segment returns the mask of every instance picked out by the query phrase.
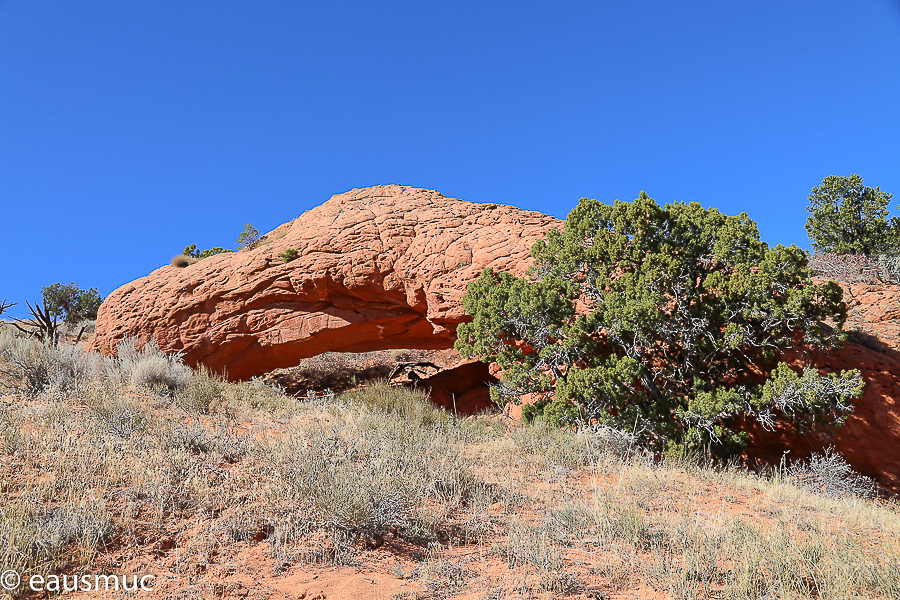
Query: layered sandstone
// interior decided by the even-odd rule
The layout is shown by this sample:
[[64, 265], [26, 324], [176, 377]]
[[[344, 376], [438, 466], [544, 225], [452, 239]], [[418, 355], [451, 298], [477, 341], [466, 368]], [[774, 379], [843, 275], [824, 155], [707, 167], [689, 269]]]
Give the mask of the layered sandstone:
[[[359, 352], [395, 348], [439, 349], [453, 346], [455, 326], [466, 318], [461, 302], [466, 286], [486, 267], [522, 275], [530, 264], [530, 246], [561, 221], [543, 214], [502, 205], [473, 203], [443, 196], [435, 191], [392, 185], [360, 189], [341, 194], [266, 235], [254, 250], [212, 256], [185, 268], [165, 266], [110, 293], [100, 309], [92, 348], [110, 355], [123, 338], [153, 339], [167, 352], [181, 351], [187, 364], [204, 365], [233, 379], [243, 379], [295, 364], [301, 359], [327, 351]], [[298, 250], [298, 258], [285, 264], [278, 255], [288, 249]]]

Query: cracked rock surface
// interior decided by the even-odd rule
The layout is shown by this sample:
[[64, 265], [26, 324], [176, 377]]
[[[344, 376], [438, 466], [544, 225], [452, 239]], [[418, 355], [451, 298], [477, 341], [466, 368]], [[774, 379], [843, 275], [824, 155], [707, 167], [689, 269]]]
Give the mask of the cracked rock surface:
[[[361, 352], [394, 348], [440, 349], [452, 347], [456, 326], [466, 318], [461, 302], [466, 286], [486, 267], [522, 275], [531, 263], [530, 248], [551, 227], [562, 227], [562, 221], [543, 214], [503, 205], [474, 203], [446, 197], [436, 191], [385, 184], [340, 194], [264, 236], [255, 250], [211, 256], [185, 268], [165, 266], [112, 292], [100, 308], [92, 348], [106, 354], [114, 353], [117, 344], [127, 336], [156, 341], [165, 352], [183, 351], [185, 361], [192, 366], [201, 364], [234, 380], [250, 378], [326, 351]], [[278, 255], [288, 249], [298, 250], [298, 258], [286, 263]]]

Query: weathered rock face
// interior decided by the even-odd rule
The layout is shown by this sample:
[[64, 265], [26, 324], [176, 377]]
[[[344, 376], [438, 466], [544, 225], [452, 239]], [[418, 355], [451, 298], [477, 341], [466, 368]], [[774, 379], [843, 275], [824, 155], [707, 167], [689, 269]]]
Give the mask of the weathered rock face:
[[[880, 350], [890, 348], [895, 352], [900, 350], [900, 286], [885, 284], [877, 285], [841, 283], [848, 310], [848, 318], [844, 329], [851, 333], [851, 340], [855, 337], [865, 345], [872, 345]], [[876, 342], [873, 338], [877, 338], [880, 342]], [[900, 353], [895, 357], [900, 359]]]
[[821, 452], [831, 445], [860, 473], [875, 478], [885, 489], [900, 495], [900, 350], [900, 286], [841, 283], [848, 309], [848, 318], [844, 328], [849, 334], [849, 340], [842, 349], [829, 354], [814, 353], [806, 359], [793, 361], [798, 367], [807, 362], [819, 368], [822, 373], [854, 369], [860, 369], [866, 385], [863, 396], [854, 401], [854, 412], [842, 427], [832, 432], [823, 431], [806, 436], [798, 436], [784, 426], [771, 433], [757, 426], [752, 428], [748, 457], [777, 465], [785, 451], [788, 459], [807, 458], [811, 452]]
[[[127, 336], [156, 341], [165, 352], [182, 351], [188, 365], [202, 364], [233, 379], [245, 379], [277, 368], [296, 365], [298, 360], [327, 351], [359, 352], [395, 348], [450, 348], [455, 338], [455, 326], [466, 318], [460, 302], [466, 287], [486, 267], [522, 275], [531, 263], [530, 248], [550, 227], [561, 227], [561, 221], [543, 214], [495, 204], [478, 204], [445, 197], [436, 191], [389, 185], [360, 189], [341, 194], [266, 235], [255, 250], [211, 256], [185, 268], [165, 266], [112, 292], [100, 307], [92, 348], [107, 354], [114, 353], [116, 345]], [[285, 264], [277, 255], [290, 248], [299, 251], [297, 259]]]
[[898, 358], [849, 341], [844, 347], [830, 354], [813, 354], [810, 362], [822, 372], [839, 372], [846, 369], [859, 369], [865, 381], [865, 389], [862, 397], [854, 401], [854, 412], [841, 427], [833, 431], [822, 431], [803, 436], [795, 434], [790, 428], [782, 426], [773, 431], [767, 431], [757, 425], [750, 428], [751, 442], [747, 450], [747, 456], [776, 466], [786, 452], [788, 461], [807, 457], [813, 452], [820, 452], [829, 447], [834, 447], [856, 471], [873, 478], [884, 488], [895, 494], [900, 493], [900, 362]]

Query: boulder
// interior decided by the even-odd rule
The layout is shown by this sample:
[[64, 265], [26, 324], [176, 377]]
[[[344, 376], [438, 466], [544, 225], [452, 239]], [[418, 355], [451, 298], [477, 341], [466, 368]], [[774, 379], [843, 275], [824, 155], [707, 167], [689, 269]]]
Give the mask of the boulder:
[[[446, 197], [435, 191], [386, 184], [340, 194], [267, 234], [253, 250], [214, 255], [187, 267], [165, 266], [110, 293], [99, 310], [92, 349], [114, 355], [117, 344], [130, 335], [144, 341], [153, 339], [167, 352], [180, 351], [189, 365], [203, 365], [234, 380], [246, 379], [327, 351], [358, 352], [396, 348], [440, 349], [453, 346], [456, 325], [467, 318], [460, 302], [466, 287], [486, 267], [522, 275], [531, 263], [530, 248], [550, 227], [561, 227], [562, 221], [540, 213], [497, 204], [479, 204]], [[289, 249], [298, 250], [297, 258], [286, 263], [278, 255]]]

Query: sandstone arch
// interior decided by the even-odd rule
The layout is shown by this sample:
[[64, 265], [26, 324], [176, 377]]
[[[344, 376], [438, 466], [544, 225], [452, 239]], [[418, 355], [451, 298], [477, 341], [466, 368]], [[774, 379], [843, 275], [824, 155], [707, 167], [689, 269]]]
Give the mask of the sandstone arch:
[[[446, 197], [436, 191], [386, 184], [340, 194], [263, 237], [261, 244], [251, 251], [215, 255], [184, 268], [165, 266], [114, 291], [105, 299], [98, 316], [92, 348], [109, 355], [126, 335], [155, 340], [165, 352], [182, 351], [187, 364], [204, 366], [238, 380], [297, 364], [297, 360], [327, 351], [359, 352], [395, 348], [439, 349], [452, 347], [456, 325], [466, 318], [460, 302], [468, 282], [474, 280], [485, 267], [522, 274], [530, 264], [530, 247], [552, 227], [561, 227], [561, 221], [540, 213], [497, 204], [479, 204]], [[299, 250], [298, 258], [285, 264], [277, 255], [289, 248]]]

